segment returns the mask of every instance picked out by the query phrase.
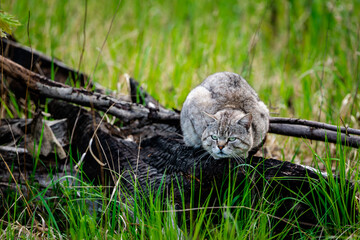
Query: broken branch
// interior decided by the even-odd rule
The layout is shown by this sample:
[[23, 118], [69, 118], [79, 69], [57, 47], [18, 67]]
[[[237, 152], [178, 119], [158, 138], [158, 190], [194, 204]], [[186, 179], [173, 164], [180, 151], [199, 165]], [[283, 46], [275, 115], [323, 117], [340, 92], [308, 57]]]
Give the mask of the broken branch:
[[325, 129], [337, 132], [339, 129], [341, 133], [349, 134], [360, 135], [360, 130], [346, 127], [341, 127], [328, 124], [319, 122], [301, 119], [295, 118], [288, 118], [276, 117], [272, 117], [271, 116], [270, 121], [271, 124], [276, 123], [285, 124], [300, 125], [304, 126], [313, 127], [321, 129]]
[[52, 81], [43, 76], [33, 72], [10, 60], [0, 55], [0, 61], [4, 72], [8, 75], [21, 81], [22, 83], [27, 85], [32, 92], [48, 97], [78, 104], [84, 106], [91, 107], [103, 111], [108, 111], [109, 114], [113, 115], [126, 122], [134, 120], [147, 118], [153, 121], [178, 121], [179, 117], [176, 113], [169, 111], [158, 111], [157, 109], [147, 108], [141, 105], [133, 104], [113, 98], [109, 96], [94, 92], [90, 92], [83, 89], [74, 88], [64, 84]]
[[272, 133], [282, 135], [295, 137], [321, 141], [333, 143], [341, 142], [341, 144], [355, 148], [360, 148], [360, 138], [348, 135], [334, 131], [324, 129], [320, 129], [307, 126], [289, 124], [281, 123], [271, 123], [270, 125], [269, 132]]

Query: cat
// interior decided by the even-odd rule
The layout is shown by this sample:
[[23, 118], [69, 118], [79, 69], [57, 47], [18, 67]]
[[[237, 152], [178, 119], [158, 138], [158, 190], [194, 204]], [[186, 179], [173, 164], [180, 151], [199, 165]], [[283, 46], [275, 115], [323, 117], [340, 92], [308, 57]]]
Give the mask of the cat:
[[249, 152], [254, 153], [262, 146], [269, 128], [269, 111], [265, 104], [261, 101], [252, 87], [239, 74], [228, 72], [220, 72], [209, 76], [198, 86], [189, 93], [183, 105], [180, 117], [182, 133], [185, 144], [196, 148], [203, 147], [214, 159], [227, 158], [234, 158], [247, 159]]

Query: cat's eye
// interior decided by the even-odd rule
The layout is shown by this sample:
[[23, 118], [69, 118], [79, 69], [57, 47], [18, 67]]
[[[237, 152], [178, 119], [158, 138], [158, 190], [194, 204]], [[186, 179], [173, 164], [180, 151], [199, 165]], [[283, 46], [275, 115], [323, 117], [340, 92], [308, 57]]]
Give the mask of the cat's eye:
[[230, 137], [229, 136], [228, 141], [232, 142], [236, 140], [236, 137]]
[[217, 140], [219, 138], [215, 135], [211, 135], [211, 137], [213, 140]]

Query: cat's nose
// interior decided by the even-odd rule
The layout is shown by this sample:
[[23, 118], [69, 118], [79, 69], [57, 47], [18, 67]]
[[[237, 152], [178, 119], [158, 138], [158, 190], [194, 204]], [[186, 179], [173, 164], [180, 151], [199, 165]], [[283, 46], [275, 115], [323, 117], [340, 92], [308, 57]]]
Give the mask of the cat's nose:
[[221, 151], [224, 147], [224, 145], [218, 145], [218, 147]]

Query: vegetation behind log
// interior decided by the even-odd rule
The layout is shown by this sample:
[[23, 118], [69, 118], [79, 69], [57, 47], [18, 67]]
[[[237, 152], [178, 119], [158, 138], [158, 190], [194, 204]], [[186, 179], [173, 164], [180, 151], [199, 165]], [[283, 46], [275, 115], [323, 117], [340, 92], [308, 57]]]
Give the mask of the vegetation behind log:
[[[357, 237], [358, 221], [358, 165], [357, 132], [359, 127], [358, 62], [358, 33], [357, 18], [360, 7], [355, 1], [347, 3], [314, 1], [294, 2], [285, 1], [216, 3], [169, 1], [165, 3], [131, 1], [107, 3], [85, 1], [81, 7], [74, 1], [29, 1], [23, 3], [12, 1], [1, 5], [5, 10], [17, 16], [22, 24], [15, 33], [21, 43], [29, 46], [27, 55], [9, 55], [6, 51], [1, 54], [7, 57], [2, 65], [0, 113], [2, 117], [0, 134], [1, 174], [1, 237], [102, 238], [105, 234], [110, 238], [221, 238], [300, 238]], [[272, 132], [290, 135], [290, 129], [299, 139], [269, 135], [266, 145], [258, 155], [244, 162], [217, 162], [182, 145], [176, 111], [169, 110], [172, 106], [179, 109], [188, 92], [209, 74], [225, 70], [239, 73], [247, 79], [271, 109], [273, 117], [292, 117], [284, 120], [272, 117]], [[28, 79], [12, 78], [8, 74], [19, 74], [14, 71], [5, 72], [5, 61], [15, 56], [26, 63], [28, 71], [25, 77], [40, 75], [67, 85], [60, 85], [52, 80], [50, 84], [81, 95], [110, 101], [101, 106], [82, 101], [84, 109], [55, 101], [48, 104], [49, 98], [55, 98], [54, 92], [44, 91], [40, 93], [28, 87]], [[42, 151], [41, 145], [62, 147], [67, 154], [64, 160], [57, 152]], [[59, 142], [48, 141], [42, 128], [52, 129]], [[116, 104], [122, 111], [117, 118], [114, 109], [108, 108], [119, 101], [126, 105]], [[78, 70], [73, 70], [58, 61], [51, 61], [55, 55]], [[129, 120], [130, 109], [145, 113]], [[112, 90], [130, 87], [129, 95]], [[160, 117], [168, 114], [175, 117], [166, 122]], [[59, 122], [48, 122], [56, 116], [66, 119]], [[128, 72], [141, 82], [137, 82], [123, 72]], [[60, 93], [57, 98], [69, 97], [68, 101], [75, 99]], [[316, 170], [296, 164], [312, 165]], [[84, 75], [79, 70], [90, 73], [91, 78]], [[302, 119], [316, 120], [316, 125]], [[42, 55], [34, 49], [43, 51], [47, 55]], [[350, 149], [339, 142], [355, 147]], [[4, 40], [1, 49], [7, 48]], [[320, 138], [328, 142], [319, 143]]]

